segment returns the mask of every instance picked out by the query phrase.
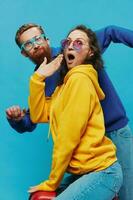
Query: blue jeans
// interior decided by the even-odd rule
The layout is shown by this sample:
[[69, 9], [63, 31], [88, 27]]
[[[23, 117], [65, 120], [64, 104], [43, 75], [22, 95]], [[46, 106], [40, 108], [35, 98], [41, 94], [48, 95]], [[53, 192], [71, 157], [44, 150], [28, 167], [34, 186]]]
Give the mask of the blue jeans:
[[123, 184], [120, 190], [119, 195], [119, 199], [122, 200], [129, 200], [133, 199], [133, 135], [129, 127], [127, 126], [125, 126], [125, 127], [115, 131], [108, 133], [107, 135], [113, 142], [116, 145], [117, 149], [117, 155], [118, 161], [120, 164], [122, 168], [123, 174]]
[[119, 163], [115, 162], [114, 164], [104, 170], [102, 170], [98, 172], [93, 172], [80, 176], [76, 175], [72, 175], [72, 174], [65, 178], [63, 182], [57, 192], [62, 192], [54, 199], [57, 200], [112, 200], [113, 198], [118, 192], [122, 184], [122, 179], [123, 179], [121, 167]]

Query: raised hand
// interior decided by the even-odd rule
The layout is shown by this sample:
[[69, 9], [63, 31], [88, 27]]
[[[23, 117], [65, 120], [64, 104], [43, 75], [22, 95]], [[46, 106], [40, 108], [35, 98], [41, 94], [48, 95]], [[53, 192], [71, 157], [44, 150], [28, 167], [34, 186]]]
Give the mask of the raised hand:
[[59, 68], [63, 59], [63, 55], [61, 54], [57, 56], [54, 60], [47, 64], [47, 59], [45, 56], [44, 61], [37, 70], [36, 73], [43, 76], [48, 77], [55, 73]]

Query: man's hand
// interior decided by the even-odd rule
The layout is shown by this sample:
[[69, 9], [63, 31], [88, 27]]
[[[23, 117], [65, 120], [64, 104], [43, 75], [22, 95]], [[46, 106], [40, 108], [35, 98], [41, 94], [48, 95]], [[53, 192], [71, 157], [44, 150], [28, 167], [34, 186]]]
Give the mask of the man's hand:
[[55, 73], [59, 68], [63, 59], [63, 54], [61, 54], [58, 56], [52, 61], [48, 64], [47, 63], [47, 58], [45, 57], [43, 62], [40, 66], [36, 71], [36, 73], [43, 76], [48, 77]]
[[11, 120], [19, 121], [25, 116], [26, 112], [26, 110], [24, 109], [22, 109], [18, 106], [15, 105], [10, 107], [6, 110], [6, 115], [8, 119], [13, 119]]

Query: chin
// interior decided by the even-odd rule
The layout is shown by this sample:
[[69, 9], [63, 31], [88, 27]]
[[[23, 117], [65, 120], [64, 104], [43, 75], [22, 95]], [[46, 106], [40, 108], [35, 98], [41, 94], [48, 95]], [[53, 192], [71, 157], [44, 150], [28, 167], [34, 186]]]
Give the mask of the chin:
[[37, 64], [38, 65], [42, 64], [43, 60], [44, 62], [44, 57], [35, 57], [31, 59], [33, 63]]
[[71, 65], [67, 65], [67, 66], [69, 70], [73, 68], [75, 66]]
[[70, 69], [74, 67], [76, 65], [73, 63], [67, 63], [68, 70], [69, 69]]

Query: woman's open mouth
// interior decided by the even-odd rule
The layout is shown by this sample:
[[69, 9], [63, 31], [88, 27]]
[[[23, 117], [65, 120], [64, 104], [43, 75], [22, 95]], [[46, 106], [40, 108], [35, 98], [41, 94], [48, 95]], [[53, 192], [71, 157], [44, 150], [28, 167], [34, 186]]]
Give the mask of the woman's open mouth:
[[70, 64], [74, 61], [75, 57], [72, 53], [68, 53], [67, 56], [67, 63], [69, 63]]

